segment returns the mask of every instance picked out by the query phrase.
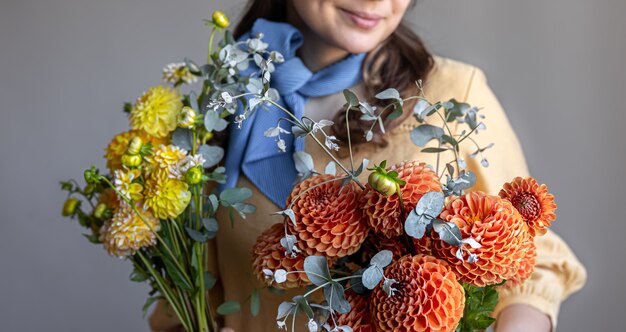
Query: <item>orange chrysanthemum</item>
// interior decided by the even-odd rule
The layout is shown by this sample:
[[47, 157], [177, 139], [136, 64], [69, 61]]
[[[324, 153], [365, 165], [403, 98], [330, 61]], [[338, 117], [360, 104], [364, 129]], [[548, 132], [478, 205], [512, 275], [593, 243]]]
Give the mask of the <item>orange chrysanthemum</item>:
[[[348, 289], [345, 293], [345, 297], [351, 306], [351, 311], [346, 314], [340, 314], [335, 317], [337, 326], [349, 326], [355, 332], [373, 332], [374, 330], [371, 324], [371, 316], [369, 308], [370, 302], [370, 296], [360, 295]], [[329, 323], [332, 327], [332, 320], [329, 319]]]
[[300, 254], [295, 257], [288, 255], [280, 243], [281, 238], [285, 236], [284, 226], [281, 222], [273, 225], [258, 237], [252, 251], [253, 271], [259, 280], [270, 286], [283, 289], [299, 288], [310, 283], [305, 273], [288, 273], [285, 282], [278, 283], [264, 273], [263, 270], [267, 269], [273, 272], [279, 269], [282, 269], [288, 272], [299, 271], [304, 271], [304, 256]]
[[531, 276], [534, 271], [534, 268], [536, 264], [537, 253], [536, 250], [536, 246], [534, 243], [533, 238], [529, 233], [526, 243], [526, 249], [524, 249], [525, 255], [523, 259], [519, 263], [516, 274], [508, 280], [504, 285], [505, 288], [510, 288], [514, 287], [523, 283]]
[[361, 210], [358, 203], [360, 198], [360, 189], [352, 181], [341, 188], [341, 177], [330, 175], [317, 175], [304, 180], [295, 187], [287, 201], [288, 205], [295, 199], [292, 209], [296, 218], [296, 225], [287, 219], [291, 233], [297, 236], [307, 256], [316, 255], [323, 255], [332, 258], [341, 257], [355, 253], [367, 237], [369, 230], [362, 217]]
[[[397, 194], [386, 197], [374, 190], [368, 189], [363, 198], [362, 204], [366, 220], [371, 228], [377, 233], [382, 234], [389, 238], [399, 237], [403, 233], [403, 221], [401, 220], [400, 205]], [[442, 188], [439, 178], [436, 173], [429, 168], [424, 163], [410, 162], [404, 162], [390, 168], [391, 170], [395, 170], [399, 173], [398, 177], [407, 183], [401, 187], [405, 216], [414, 208], [421, 197], [426, 193], [435, 191], [442, 192]]]
[[505, 183], [502, 190], [500, 191], [499, 196], [510, 201], [513, 205], [520, 213], [529, 227], [529, 231], [534, 235], [542, 235], [546, 233], [547, 229], [556, 218], [555, 211], [557, 207], [554, 201], [554, 196], [548, 192], [547, 186], [544, 184], [539, 185], [535, 179], [531, 177], [523, 178], [517, 177], [511, 182]]
[[413, 256], [407, 255], [396, 261], [386, 269], [385, 276], [398, 282], [392, 286], [397, 289], [390, 298], [380, 285], [374, 290], [371, 296], [371, 304], [372, 324], [379, 331], [392, 331], [396, 332], [413, 331], [454, 331], [463, 313], [465, 300], [464, 290], [447, 263], [432, 256], [419, 255]]
[[169, 138], [158, 138], [150, 136], [141, 130], [131, 130], [119, 134], [115, 136], [105, 150], [105, 157], [107, 161], [107, 167], [112, 174], [115, 170], [123, 168], [122, 167], [121, 157], [126, 153], [129, 143], [133, 137], [140, 137], [144, 144], [150, 142], [153, 146], [157, 146], [161, 144], [169, 144]]
[[499, 283], [514, 276], [524, 256], [528, 237], [527, 228], [520, 215], [510, 202], [497, 196], [491, 196], [481, 192], [472, 192], [450, 201], [440, 215], [440, 219], [455, 223], [459, 228], [463, 238], [471, 237], [481, 244], [481, 248], [475, 249], [465, 246], [464, 248], [477, 256], [477, 261], [473, 263], [459, 260], [455, 255], [458, 248], [438, 239], [437, 233], [433, 232], [433, 253], [449, 263], [461, 280], [479, 287]]

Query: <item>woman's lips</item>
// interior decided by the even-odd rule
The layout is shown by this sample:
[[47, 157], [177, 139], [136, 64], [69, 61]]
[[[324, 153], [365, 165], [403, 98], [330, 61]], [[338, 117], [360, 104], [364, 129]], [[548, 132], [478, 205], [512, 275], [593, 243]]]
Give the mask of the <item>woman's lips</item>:
[[340, 10], [345, 17], [346, 17], [353, 23], [358, 27], [364, 29], [370, 29], [375, 27], [380, 21], [382, 17], [378, 15], [360, 12], [351, 11], [341, 8]]

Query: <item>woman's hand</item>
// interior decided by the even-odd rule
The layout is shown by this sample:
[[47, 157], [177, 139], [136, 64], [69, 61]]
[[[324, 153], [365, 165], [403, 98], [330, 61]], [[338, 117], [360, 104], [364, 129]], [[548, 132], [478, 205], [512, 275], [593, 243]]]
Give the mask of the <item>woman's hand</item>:
[[523, 304], [515, 304], [507, 307], [501, 311], [497, 318], [495, 329], [495, 332], [526, 332], [530, 331], [537, 332], [550, 332], [552, 328], [550, 318], [545, 314], [536, 309], [531, 306]]

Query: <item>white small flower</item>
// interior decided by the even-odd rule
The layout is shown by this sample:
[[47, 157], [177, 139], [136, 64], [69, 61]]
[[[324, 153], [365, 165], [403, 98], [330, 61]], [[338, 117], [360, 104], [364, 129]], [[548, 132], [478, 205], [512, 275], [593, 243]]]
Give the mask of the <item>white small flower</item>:
[[263, 269], [262, 272], [264, 275], [266, 279], [270, 279], [273, 278], [274, 273], [269, 269]]
[[282, 139], [278, 139], [277, 142], [278, 149], [282, 152], [286, 152], [286, 142]]
[[204, 164], [206, 161], [201, 154], [195, 154], [197, 155], [193, 155], [187, 156], [179, 162], [178, 167], [181, 173], [185, 173], [186, 172], [190, 169]]
[[245, 114], [240, 114], [235, 117], [235, 122], [237, 125], [238, 129], [241, 129], [243, 122], [246, 118]]
[[334, 136], [326, 136], [325, 140], [325, 144], [329, 149], [337, 151], [339, 150], [339, 145], [334, 142], [339, 140]]
[[189, 84], [195, 83], [198, 79], [195, 75], [190, 72], [185, 63], [170, 63], [163, 68], [163, 80], [167, 83], [176, 84], [182, 82]]
[[312, 132], [315, 133], [319, 130], [321, 130], [325, 127], [330, 126], [334, 124], [335, 123], [329, 120], [328, 120], [323, 119], [318, 122], [314, 123]]
[[280, 135], [281, 133], [290, 134], [290, 132], [284, 129], [279, 126], [275, 126], [277, 127], [272, 127], [265, 131], [264, 134], [265, 137], [275, 137]]
[[318, 324], [314, 321], [316, 320], [310, 319], [307, 326], [308, 326], [308, 328], [309, 332], [317, 332], [318, 330]]
[[277, 321], [277, 325], [279, 329], [282, 329], [287, 330], [286, 323], [285, 321]]
[[470, 254], [468, 258], [468, 262], [471, 264], [473, 264], [478, 260], [478, 256], [475, 254]]
[[388, 298], [389, 297], [393, 296], [395, 291], [397, 291], [397, 289], [392, 287], [393, 285], [397, 283], [397, 281], [393, 279], [387, 278], [385, 276], [383, 284], [383, 290], [388, 294]]

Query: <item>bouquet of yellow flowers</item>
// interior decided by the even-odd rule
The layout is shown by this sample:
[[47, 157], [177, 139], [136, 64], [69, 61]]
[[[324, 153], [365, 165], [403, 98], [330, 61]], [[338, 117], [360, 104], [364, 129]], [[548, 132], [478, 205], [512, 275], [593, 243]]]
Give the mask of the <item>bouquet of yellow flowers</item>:
[[[504, 185], [498, 197], [470, 190], [477, 180], [459, 154], [459, 146], [470, 142], [477, 131], [485, 129], [478, 108], [454, 100], [434, 102], [427, 99], [421, 81], [416, 81], [419, 95], [403, 97], [392, 87], [375, 96], [389, 105], [379, 110], [345, 89], [347, 133], [350, 113], [373, 124], [363, 135], [370, 142], [375, 125], [384, 133], [383, 113], [391, 110], [398, 118], [411, 100], [414, 116], [420, 123], [407, 138], [423, 153], [438, 154], [436, 167], [413, 160], [390, 166], [384, 161], [369, 168], [366, 158], [356, 168], [350, 138], [345, 146], [323, 130], [333, 122], [296, 116], [277, 101], [281, 98], [270, 83], [275, 66], [285, 60], [279, 52], [268, 50], [260, 35], [237, 41], [226, 28], [229, 20], [219, 11], [207, 23], [211, 28], [207, 64], [200, 66], [188, 59], [165, 66], [162, 77], [168, 85], [151, 87], [132, 104], [127, 103], [123, 109], [129, 115], [130, 130], [115, 136], [106, 149], [107, 173], [102, 175], [94, 166], [84, 172], [85, 186], [73, 180], [61, 183], [68, 196], [62, 211], [89, 230], [86, 236], [93, 243], [102, 244], [110, 255], [130, 260], [135, 267], [131, 280], [150, 283], [152, 289], [144, 310], [160, 297], [168, 302], [186, 331], [214, 331], [218, 328], [207, 295], [217, 280], [207, 269], [208, 245], [218, 232], [217, 210], [228, 209], [231, 220], [236, 212], [243, 218], [257, 209], [247, 202], [253, 192], [246, 188], [215, 189], [226, 180], [226, 169], [221, 165], [225, 152], [216, 139], [231, 124], [240, 128], [259, 109], [281, 112], [292, 126], [290, 132], [277, 125], [266, 130], [266, 137], [275, 137], [278, 150], [286, 150], [280, 133], [312, 138], [332, 160], [321, 173], [314, 169], [312, 157], [301, 150], [293, 154], [299, 177], [283, 210], [275, 212], [284, 219], [260, 234], [252, 250], [252, 267], [257, 278], [268, 289], [308, 288], [278, 307], [277, 327], [287, 329], [289, 317], [294, 331], [295, 315], [304, 315], [308, 331], [472, 331], [487, 328], [495, 320], [489, 316], [497, 303], [497, 287], [510, 287], [529, 278], [535, 264], [534, 236], [542, 235], [555, 217], [554, 197], [532, 178], [517, 178]], [[240, 304], [229, 300], [216, 308], [222, 316], [239, 310]], [[350, 165], [343, 165], [334, 154], [341, 146], [350, 153]], [[471, 157], [481, 156], [484, 168], [489, 164], [483, 153], [492, 146], [477, 146]], [[251, 313], [258, 313], [260, 305], [258, 291], [250, 297]], [[201, 92], [182, 93], [183, 87], [201, 81]], [[216, 51], [212, 49], [214, 34], [224, 30], [224, 37]], [[451, 131], [452, 124], [464, 131]]]

